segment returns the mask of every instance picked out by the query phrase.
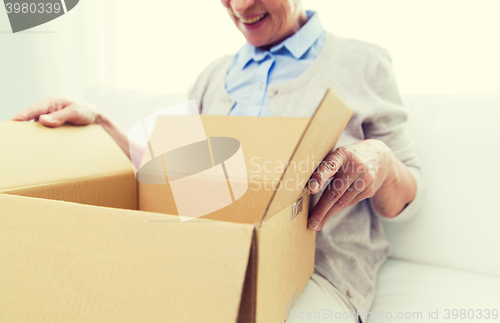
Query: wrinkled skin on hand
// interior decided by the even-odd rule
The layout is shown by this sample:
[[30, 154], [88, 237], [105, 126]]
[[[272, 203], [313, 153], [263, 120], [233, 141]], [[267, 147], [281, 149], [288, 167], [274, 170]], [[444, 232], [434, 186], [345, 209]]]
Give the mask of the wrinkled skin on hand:
[[101, 114], [98, 108], [86, 102], [76, 102], [59, 98], [49, 98], [36, 103], [15, 115], [11, 120], [14, 121], [26, 121], [33, 120], [38, 121], [42, 124], [49, 127], [57, 127], [65, 123], [77, 125], [86, 125], [96, 123], [98, 116]]
[[65, 99], [57, 98], [49, 98], [36, 103], [15, 115], [11, 120], [14, 121], [26, 121], [35, 120], [48, 127], [57, 127], [63, 124], [83, 125], [96, 124], [101, 125], [104, 129], [111, 136], [126, 155], [130, 158], [129, 146], [127, 137], [105, 116], [99, 108], [87, 102], [77, 102]]
[[375, 205], [379, 204], [379, 211], [386, 213], [388, 217], [394, 216], [401, 211], [393, 214], [384, 210], [384, 206], [390, 199], [395, 187], [390, 186], [399, 180], [399, 175], [398, 167], [405, 167], [397, 158], [390, 148], [380, 140], [368, 139], [351, 145], [338, 148], [325, 158], [311, 178], [308, 184], [309, 192], [313, 194], [318, 192], [325, 186], [323, 194], [311, 213], [309, 221], [309, 229], [319, 231], [330, 218], [343, 209], [367, 198], [372, 198]]

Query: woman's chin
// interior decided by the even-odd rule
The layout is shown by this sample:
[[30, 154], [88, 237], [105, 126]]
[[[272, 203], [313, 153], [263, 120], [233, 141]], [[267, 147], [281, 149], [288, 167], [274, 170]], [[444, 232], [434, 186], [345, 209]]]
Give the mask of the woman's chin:
[[245, 34], [247, 42], [251, 45], [255, 47], [268, 47], [270, 43], [268, 39], [264, 39], [261, 37], [253, 37], [246, 35]]
[[249, 44], [256, 47], [261, 47], [265, 46], [270, 43], [270, 39], [269, 35], [272, 34], [272, 31], [266, 30], [269, 28], [261, 28], [264, 27], [268, 27], [266, 26], [262, 26], [262, 27], [257, 30], [249, 30], [244, 26], [238, 26], [240, 30], [246, 39]]

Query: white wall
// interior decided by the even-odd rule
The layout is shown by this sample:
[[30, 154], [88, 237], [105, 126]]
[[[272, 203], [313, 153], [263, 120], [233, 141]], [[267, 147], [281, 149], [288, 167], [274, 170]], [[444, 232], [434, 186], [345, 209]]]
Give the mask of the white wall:
[[[234, 53], [245, 41], [233, 25], [219, 1], [174, 1], [152, 0], [141, 2], [125, 0], [81, 0], [77, 7], [63, 17], [25, 32], [12, 35], [6, 12], [0, 9], [0, 119], [6, 119], [17, 111], [42, 98], [53, 95], [82, 99], [85, 89], [97, 84], [153, 92], [172, 93], [186, 90], [206, 64], [223, 55]], [[498, 32], [500, 23], [496, 16], [500, 9], [499, 0], [458, 1], [444, 0], [437, 1], [365, 0], [360, 1], [304, 0], [306, 8], [317, 10], [326, 29], [338, 35], [358, 38], [383, 45], [391, 54], [402, 93], [456, 93], [500, 90], [500, 73]]]
[[400, 90], [405, 93], [455, 93], [500, 90], [500, 82], [498, 76], [500, 72], [500, 35], [500, 21], [497, 16], [500, 11], [500, 0], [490, 0], [467, 1], [459, 0], [428, 0], [410, 1], [406, 0], [350, 1], [305, 0], [309, 7], [317, 9], [320, 13], [325, 28], [339, 35], [357, 38], [380, 44], [389, 50], [400, 86]]

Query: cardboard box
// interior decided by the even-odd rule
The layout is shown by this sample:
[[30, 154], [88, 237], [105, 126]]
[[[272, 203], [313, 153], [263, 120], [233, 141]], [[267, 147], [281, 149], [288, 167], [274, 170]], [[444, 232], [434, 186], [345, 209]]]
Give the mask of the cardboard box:
[[[97, 126], [48, 129], [36, 123], [0, 122], [0, 145], [1, 185], [0, 209], [0, 322], [277, 322], [282, 323], [314, 270], [315, 233], [307, 229], [309, 197], [300, 185], [286, 188], [276, 183], [305, 183], [314, 170], [312, 155], [319, 163], [333, 148], [353, 112], [333, 91], [329, 91], [313, 118], [261, 118], [218, 116], [201, 116], [207, 136], [226, 136], [238, 139], [243, 149], [250, 181], [247, 193], [227, 207], [202, 217], [181, 223], [178, 216], [163, 213], [175, 213], [168, 185], [139, 185], [139, 193], [130, 162], [105, 133]], [[252, 163], [259, 166], [284, 164], [286, 168], [252, 172]], [[310, 163], [309, 168], [289, 167], [305, 161]], [[254, 189], [267, 182], [269, 189]]]

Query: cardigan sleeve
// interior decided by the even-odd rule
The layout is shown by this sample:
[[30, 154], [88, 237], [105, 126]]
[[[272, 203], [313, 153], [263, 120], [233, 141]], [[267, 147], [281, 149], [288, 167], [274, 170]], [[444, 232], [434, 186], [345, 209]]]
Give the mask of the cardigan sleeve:
[[365, 84], [368, 89], [370, 97], [373, 102], [375, 111], [372, 117], [364, 121], [362, 126], [364, 131], [365, 139], [377, 139], [383, 141], [409, 169], [415, 178], [417, 187], [415, 197], [395, 218], [388, 218], [383, 216], [373, 207], [372, 199], [369, 199], [371, 208], [373, 212], [384, 221], [389, 222], [405, 222], [412, 218], [420, 207], [423, 201], [425, 186], [424, 179], [422, 175], [420, 162], [415, 150], [413, 142], [409, 136], [407, 127], [408, 111], [402, 101], [392, 67], [392, 62], [388, 53], [385, 49], [381, 49], [378, 56], [367, 69], [365, 75]]

